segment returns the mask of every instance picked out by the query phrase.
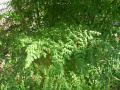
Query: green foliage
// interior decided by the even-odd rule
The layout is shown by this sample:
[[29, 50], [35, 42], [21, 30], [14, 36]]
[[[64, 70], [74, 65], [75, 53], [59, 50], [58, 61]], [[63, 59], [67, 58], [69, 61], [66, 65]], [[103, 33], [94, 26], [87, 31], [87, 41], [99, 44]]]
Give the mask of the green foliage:
[[15, 11], [2, 16], [0, 17], [5, 19], [5, 24], [6, 22], [10, 23], [10, 26], [6, 25], [8, 27], [7, 29], [3, 26], [0, 30], [0, 52], [1, 50], [0, 57], [0, 90], [12, 90], [10, 89], [17, 90], [119, 90], [120, 84], [120, 28], [118, 27], [112, 26], [112, 23], [119, 20], [119, 13], [118, 11], [120, 2], [117, 0], [116, 1], [110, 0], [81, 0], [81, 2], [76, 0], [12, 0], [11, 4]]

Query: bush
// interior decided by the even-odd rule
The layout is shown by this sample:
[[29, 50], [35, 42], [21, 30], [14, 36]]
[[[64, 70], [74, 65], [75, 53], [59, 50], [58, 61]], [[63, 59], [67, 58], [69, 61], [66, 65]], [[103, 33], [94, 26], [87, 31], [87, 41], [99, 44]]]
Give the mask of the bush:
[[[12, 0], [11, 4], [15, 10], [15, 12], [7, 13], [9, 14], [2, 16], [4, 17], [8, 16], [9, 22], [13, 23], [6, 29], [1, 27], [0, 34], [0, 50], [2, 51], [0, 54], [1, 61], [0, 66], [0, 74], [1, 90], [12, 90], [10, 89], [17, 90], [114, 90], [119, 90], [120, 79], [120, 75], [119, 71], [120, 67], [120, 45], [119, 47], [120, 41], [119, 39], [120, 33], [119, 27], [110, 26], [113, 20], [113, 16], [118, 10], [113, 11], [115, 7], [116, 9], [120, 5], [117, 5], [111, 9], [111, 5], [120, 3], [118, 2], [113, 2], [109, 0], [103, 1], [105, 2], [100, 1], [96, 2], [97, 1], [91, 2], [87, 1], [87, 0], [79, 2], [70, 0], [66, 1], [62, 0], [58, 1], [54, 0], [50, 1], [29, 0], [29, 1], [24, 0], [20, 1], [16, 0]], [[116, 16], [117, 20], [120, 17]], [[112, 15], [109, 13], [112, 11]], [[91, 11], [95, 10], [95, 12]], [[100, 4], [100, 6], [97, 5]]]

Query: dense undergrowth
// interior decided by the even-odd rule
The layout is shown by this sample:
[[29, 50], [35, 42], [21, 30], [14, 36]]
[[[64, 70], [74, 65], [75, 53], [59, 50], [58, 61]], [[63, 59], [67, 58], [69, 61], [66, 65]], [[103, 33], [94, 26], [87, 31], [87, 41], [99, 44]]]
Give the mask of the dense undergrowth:
[[[31, 0], [28, 1], [24, 0], [12, 0], [12, 4], [15, 11], [1, 16], [1, 18], [7, 18], [5, 23], [9, 23], [6, 25], [2, 25], [0, 32], [0, 52], [1, 50], [0, 57], [1, 62], [0, 71], [0, 84], [1, 90], [119, 90], [120, 88], [120, 31], [119, 27], [112, 26], [111, 22], [119, 18], [119, 13], [117, 13], [117, 8], [115, 12], [113, 7], [112, 9], [111, 6], [112, 4], [116, 5], [116, 9], [118, 6], [115, 4], [120, 2], [113, 2], [109, 0], [105, 0], [105, 2], [100, 1], [99, 3], [96, 2], [89, 2], [86, 0], [79, 4], [76, 0], [72, 1], [72, 0], [65, 1], [69, 4], [66, 5], [64, 2], [60, 1], [56, 4], [57, 0], [51, 0], [51, 2], [46, 0], [42, 2], [43, 1], [35, 0], [37, 1]], [[50, 2], [47, 4], [42, 4], [45, 2]], [[116, 19], [112, 17], [116, 14]], [[100, 10], [98, 12], [96, 8]], [[70, 4], [70, 2], [73, 3], [75, 4]], [[58, 4], [62, 2], [63, 4]], [[96, 12], [91, 12], [94, 10]], [[112, 14], [110, 12], [114, 12]], [[98, 3], [100, 7], [98, 5], [97, 7]], [[80, 14], [78, 12], [79, 10]]]

